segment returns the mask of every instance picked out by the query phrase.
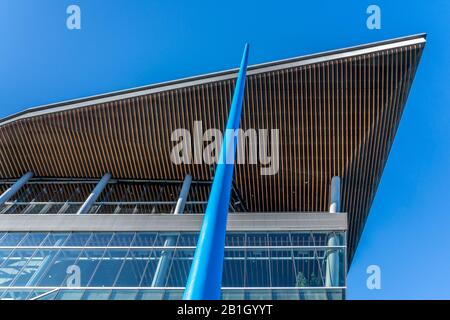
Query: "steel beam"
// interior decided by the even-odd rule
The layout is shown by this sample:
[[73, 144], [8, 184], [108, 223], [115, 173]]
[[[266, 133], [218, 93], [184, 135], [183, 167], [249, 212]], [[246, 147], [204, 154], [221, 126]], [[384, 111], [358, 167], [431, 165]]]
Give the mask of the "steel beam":
[[191, 175], [187, 175], [184, 180], [183, 183], [176, 206], [174, 210], [174, 214], [183, 214], [187, 200], [192, 180], [192, 176]]
[[246, 44], [244, 50], [237, 79], [232, 102], [219, 158], [200, 234], [183, 297], [186, 300], [215, 300], [220, 298], [223, 267], [225, 238], [228, 211], [230, 200], [234, 167], [235, 156], [237, 144], [234, 134], [239, 127], [242, 109], [242, 105], [245, 88], [246, 74], [248, 58], [249, 46], [250, 45]]
[[335, 175], [332, 179], [331, 184], [331, 188], [330, 203], [329, 212], [332, 213], [339, 213], [340, 211], [340, 189], [341, 191], [340, 182], [340, 177], [336, 176]]
[[32, 172], [28, 172], [24, 175], [2, 194], [0, 196], [0, 205], [2, 205], [6, 202], [13, 196], [16, 194], [19, 189], [20, 189], [32, 178], [33, 174]]
[[107, 173], [101, 178], [101, 179], [96, 186], [92, 192], [88, 197], [84, 203], [82, 205], [77, 212], [77, 214], [84, 214], [88, 213], [92, 206], [106, 186], [108, 182], [111, 178], [111, 174]]
[[[170, 250], [162, 250], [161, 257], [158, 262], [152, 282], [151, 287], [164, 287], [169, 269], [173, 254], [173, 250], [169, 249]], [[182, 214], [184, 213], [185, 207], [189, 192], [192, 180], [192, 176], [187, 175], [183, 183], [177, 203], [174, 212], [175, 215]], [[176, 236], [168, 236], [164, 243], [164, 247], [172, 247], [176, 245]]]
[[[201, 228], [204, 214], [185, 214], [181, 215], [165, 214], [91, 214], [87, 215], [67, 214], [47, 214], [43, 215], [31, 214], [0, 214], [0, 232], [46, 232], [50, 231], [59, 232], [153, 232], [183, 232], [198, 233]], [[227, 232], [266, 232], [276, 230], [283, 232], [288, 232], [292, 231], [301, 232], [317, 231], [322, 232], [333, 230], [340, 232], [345, 232], [347, 227], [347, 214], [331, 215], [327, 212], [309, 212], [305, 213], [285, 212], [250, 212], [245, 214], [237, 213], [229, 213], [227, 221]]]
[[[339, 251], [335, 249], [329, 251], [327, 256], [326, 265], [326, 272], [325, 283], [326, 287], [334, 287], [339, 286], [339, 267], [340, 263], [339, 258]], [[329, 209], [330, 213], [335, 214], [340, 214], [340, 209], [341, 187], [340, 178], [337, 176], [333, 177], [331, 182], [330, 199], [330, 204]], [[341, 245], [341, 236], [337, 234], [333, 233], [328, 240], [328, 246], [337, 246]]]

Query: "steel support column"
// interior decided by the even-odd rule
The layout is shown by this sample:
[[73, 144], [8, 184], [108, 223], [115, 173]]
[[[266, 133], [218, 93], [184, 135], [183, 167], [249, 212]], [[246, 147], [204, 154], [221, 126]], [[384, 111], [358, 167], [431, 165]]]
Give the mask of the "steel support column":
[[[339, 251], [333, 250], [328, 252], [326, 263], [326, 274], [325, 283], [326, 287], [339, 286], [339, 267], [340, 263], [339, 258]], [[336, 176], [332, 178], [331, 185], [331, 192], [330, 201], [329, 212], [333, 214], [340, 214], [340, 178]], [[341, 245], [341, 240], [339, 235], [333, 234], [328, 238], [328, 246], [336, 246]]]
[[88, 197], [84, 203], [82, 205], [77, 212], [77, 214], [84, 214], [88, 213], [92, 206], [100, 195], [106, 186], [108, 182], [111, 178], [111, 174], [107, 173], [101, 178], [101, 179], [96, 186], [92, 192]]
[[204, 299], [211, 300], [220, 298], [223, 267], [225, 238], [228, 211], [232, 186], [232, 182], [236, 149], [236, 138], [234, 134], [239, 127], [242, 109], [242, 105], [245, 87], [247, 63], [248, 59], [249, 45], [246, 44], [244, 50], [237, 79], [232, 102], [219, 158], [200, 234], [183, 297], [183, 299], [190, 300], [197, 300]]
[[[162, 250], [161, 257], [158, 262], [152, 282], [151, 287], [164, 287], [166, 280], [173, 254], [173, 250], [169, 249], [170, 250]], [[187, 175], [183, 183], [176, 206], [173, 214], [183, 214], [188, 196], [192, 179], [192, 175]], [[169, 236], [164, 243], [164, 247], [172, 247], [176, 245], [176, 236]]]
[[19, 189], [20, 189], [32, 178], [33, 174], [32, 172], [28, 172], [24, 175], [2, 194], [0, 196], [0, 205], [2, 205], [6, 202], [13, 196], [16, 194]]

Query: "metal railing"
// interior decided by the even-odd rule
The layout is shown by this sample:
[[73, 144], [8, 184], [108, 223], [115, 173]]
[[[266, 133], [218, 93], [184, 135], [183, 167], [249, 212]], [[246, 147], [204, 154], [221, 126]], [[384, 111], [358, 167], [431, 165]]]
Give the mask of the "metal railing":
[[[106, 201], [104, 202], [95, 202], [88, 213], [91, 214], [125, 214], [123, 213], [131, 214], [148, 213], [146, 214], [157, 213], [172, 213], [178, 201]], [[73, 214], [77, 213], [78, 209], [82, 206], [83, 202], [70, 201], [60, 202], [42, 202], [34, 201], [30, 202], [18, 201], [13, 201], [11, 202], [6, 202], [0, 209], [0, 214]], [[205, 201], [186, 201], [186, 211], [189, 213], [202, 213], [200, 212], [192, 212], [191, 208], [194, 206], [206, 206], [207, 202]]]
[[[115, 214], [130, 214], [173, 213], [178, 199], [178, 193], [182, 182], [178, 181], [128, 180], [121, 180], [111, 179], [100, 196], [86, 212], [90, 214], [100, 213]], [[16, 194], [0, 205], [0, 214], [76, 214], [83, 205], [94, 187], [97, 180], [93, 179], [74, 180], [70, 179], [48, 179], [41, 178], [29, 180]], [[205, 213], [210, 184], [210, 181], [193, 181], [185, 209], [185, 213]], [[235, 184], [232, 189], [232, 198], [230, 204], [230, 212], [244, 212], [248, 211]], [[13, 181], [5, 180], [0, 180], [0, 195], [13, 185]]]

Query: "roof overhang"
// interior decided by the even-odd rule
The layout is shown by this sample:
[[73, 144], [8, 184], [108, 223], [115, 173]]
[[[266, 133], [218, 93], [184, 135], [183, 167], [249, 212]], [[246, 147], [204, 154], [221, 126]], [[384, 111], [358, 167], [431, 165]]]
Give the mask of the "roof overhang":
[[[235, 181], [251, 212], [327, 212], [330, 179], [336, 175], [342, 177], [342, 210], [348, 212], [349, 232], [349, 254], [353, 255], [378, 186], [425, 43], [424, 34], [257, 65], [249, 67], [241, 125], [242, 129], [280, 129], [280, 166], [278, 174], [271, 176], [260, 175], [261, 165], [236, 165]], [[171, 132], [179, 127], [192, 131], [195, 120], [201, 120], [205, 129], [214, 128], [223, 129], [228, 113], [237, 70], [225, 71], [33, 108], [0, 120], [0, 179], [15, 178], [30, 170], [38, 177], [96, 178], [110, 171], [114, 178], [182, 180], [188, 172], [196, 180], [212, 180], [212, 173], [208, 164], [191, 164], [175, 165], [170, 160], [171, 149], [175, 143], [171, 141]]]

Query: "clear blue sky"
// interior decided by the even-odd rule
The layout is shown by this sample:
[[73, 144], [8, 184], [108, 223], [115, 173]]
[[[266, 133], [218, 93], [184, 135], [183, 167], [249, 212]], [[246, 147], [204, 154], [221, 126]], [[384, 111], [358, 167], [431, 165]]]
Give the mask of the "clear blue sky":
[[[362, 1], [247, 1], [172, 1], [28, 0], [0, 1], [0, 117], [38, 105], [194, 75], [238, 66], [244, 42], [251, 42], [250, 63], [257, 63], [354, 45], [422, 32], [428, 33], [428, 41], [380, 186], [349, 274], [348, 283], [348, 299], [377, 298], [381, 299], [400, 298], [450, 298], [450, 212], [448, 205], [450, 194], [450, 108], [449, 104], [450, 18], [450, 0], [425, 1]], [[382, 290], [367, 290], [366, 285], [366, 267], [373, 264], [380, 265], [382, 273]], [[66, 7], [74, 3], [81, 7], [82, 29], [70, 31], [66, 27]], [[381, 7], [381, 30], [367, 30], [366, 25], [366, 7], [375, 3]]]

